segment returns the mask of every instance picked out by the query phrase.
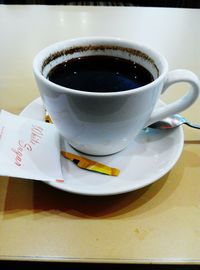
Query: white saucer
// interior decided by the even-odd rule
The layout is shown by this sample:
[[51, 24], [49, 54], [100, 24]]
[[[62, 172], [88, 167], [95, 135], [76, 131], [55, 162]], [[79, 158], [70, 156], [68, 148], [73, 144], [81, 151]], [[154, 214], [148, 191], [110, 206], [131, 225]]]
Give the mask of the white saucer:
[[[148, 129], [146, 131], [142, 131], [135, 141], [128, 147], [119, 153], [113, 155], [102, 157], [93, 157], [81, 154], [91, 159], [96, 160], [109, 166], [119, 168], [121, 172], [118, 177], [114, 177], [96, 173], [80, 169], [72, 162], [61, 157], [61, 162], [64, 180], [64, 183], [48, 182], [51, 186], [62, 190], [78, 194], [99, 196], [102, 195], [111, 195], [124, 193], [139, 189], [152, 183], [164, 176], [175, 164], [180, 157], [183, 147], [184, 139], [182, 126], [173, 130], [163, 131]], [[39, 98], [28, 105], [23, 111], [21, 115], [39, 120], [42, 120], [44, 116], [44, 108], [41, 99]], [[80, 154], [66, 143], [64, 143], [66, 150], [70, 152]]]

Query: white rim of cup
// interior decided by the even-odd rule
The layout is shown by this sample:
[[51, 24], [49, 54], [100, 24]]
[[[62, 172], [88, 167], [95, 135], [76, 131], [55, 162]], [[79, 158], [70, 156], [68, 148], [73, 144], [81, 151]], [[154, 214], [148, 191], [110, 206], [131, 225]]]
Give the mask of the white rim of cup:
[[[47, 47], [41, 50], [35, 57], [33, 61], [33, 71], [36, 76], [40, 78], [43, 82], [52, 87], [57, 91], [65, 93], [67, 92], [71, 94], [95, 97], [99, 96], [100, 97], [106, 96], [107, 97], [126, 95], [137, 92], [145, 91], [151, 86], [158, 84], [163, 78], [166, 74], [168, 70], [168, 65], [167, 61], [164, 56], [150, 47], [137, 43], [132, 42], [124, 39], [119, 38], [105, 37], [96, 37], [85, 37], [65, 40], [60, 42], [54, 43]], [[75, 89], [67, 88], [52, 82], [43, 75], [41, 71], [41, 67], [47, 57], [53, 52], [55, 52], [55, 48], [60, 49], [65, 43], [73, 45], [75, 47], [81, 45], [85, 46], [86, 45], [92, 45], [97, 42], [101, 43], [104, 45], [114, 44], [112, 43], [117, 41], [119, 46], [123, 46], [127, 48], [133, 48], [145, 53], [145, 54], [149, 56], [153, 59], [159, 59], [160, 64], [163, 68], [159, 76], [150, 83], [140, 87], [134, 89], [130, 89], [125, 91], [109, 92], [91, 92], [83, 91]], [[75, 43], [80, 43], [76, 45]], [[68, 47], [69, 45], [65, 46]]]

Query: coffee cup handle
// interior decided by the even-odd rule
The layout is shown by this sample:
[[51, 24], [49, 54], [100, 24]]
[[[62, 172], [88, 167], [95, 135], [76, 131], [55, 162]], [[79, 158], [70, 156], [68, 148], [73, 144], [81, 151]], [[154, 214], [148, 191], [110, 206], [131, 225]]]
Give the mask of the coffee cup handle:
[[186, 94], [174, 102], [171, 103], [158, 108], [154, 110], [149, 120], [148, 121], [146, 126], [148, 126], [154, 123], [172, 115], [180, 112], [183, 111], [193, 104], [199, 95], [200, 87], [200, 83], [198, 78], [195, 74], [188, 70], [179, 69], [172, 71], [168, 72], [167, 78], [164, 84], [161, 94], [165, 92], [168, 88], [170, 86], [175, 83], [182, 82], [190, 83], [191, 87]]

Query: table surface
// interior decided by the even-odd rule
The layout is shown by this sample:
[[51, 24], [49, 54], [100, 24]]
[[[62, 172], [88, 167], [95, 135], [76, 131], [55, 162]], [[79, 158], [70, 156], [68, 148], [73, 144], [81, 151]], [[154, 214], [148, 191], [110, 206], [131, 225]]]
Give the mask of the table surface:
[[[87, 262], [139, 263], [171, 263], [200, 264], [200, 132], [184, 126], [185, 142], [183, 151], [180, 158], [172, 170], [158, 181], [149, 186], [133, 192], [121, 195], [106, 197], [91, 197], [75, 195], [60, 191], [40, 182], [4, 177], [0, 177], [0, 260], [38, 261]], [[200, 54], [199, 50], [200, 38], [200, 10], [163, 8], [118, 7], [66, 6], [12, 6], [0, 5], [0, 107], [14, 113], [19, 113], [28, 104], [39, 95], [32, 73], [32, 61], [35, 54], [41, 49], [54, 42], [70, 38], [89, 36], [111, 36], [123, 38], [151, 46], [163, 53], [168, 60], [170, 69], [182, 68], [191, 70], [200, 76]], [[194, 105], [182, 114], [195, 122], [200, 122], [199, 99]], [[178, 84], [162, 98], [167, 102], [179, 96], [173, 89], [178, 89], [185, 92], [185, 85]]]

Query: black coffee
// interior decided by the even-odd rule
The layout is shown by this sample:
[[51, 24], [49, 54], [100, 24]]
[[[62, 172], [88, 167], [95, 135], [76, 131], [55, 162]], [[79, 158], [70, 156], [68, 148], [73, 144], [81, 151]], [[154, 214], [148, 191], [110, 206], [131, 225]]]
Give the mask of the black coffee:
[[137, 88], [145, 85], [153, 81], [153, 77], [150, 72], [140, 65], [131, 61], [116, 57], [108, 56], [86, 56], [67, 61], [57, 65], [49, 72], [48, 77], [49, 80], [57, 84], [65, 87], [83, 91], [96, 92], [110, 92], [123, 91]]

